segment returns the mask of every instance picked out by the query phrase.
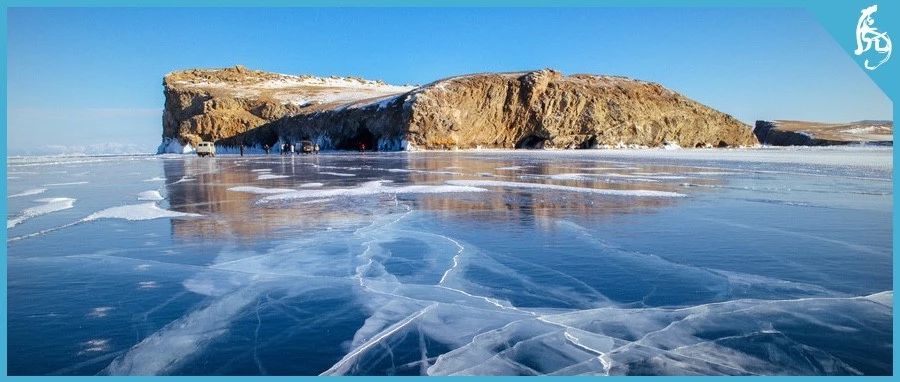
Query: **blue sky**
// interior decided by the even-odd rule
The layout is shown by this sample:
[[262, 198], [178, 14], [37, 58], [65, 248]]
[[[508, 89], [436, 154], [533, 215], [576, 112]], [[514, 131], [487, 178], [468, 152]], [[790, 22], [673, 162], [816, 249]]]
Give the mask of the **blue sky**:
[[755, 119], [795, 119], [837, 122], [865, 119], [892, 119], [891, 103], [807, 11], [795, 9], [741, 8], [595, 8], [573, 9], [519, 8], [368, 8], [191, 8], [157, 9], [133, 8], [103, 9], [12, 8], [8, 13], [8, 142], [10, 155], [43, 146], [69, 146], [72, 151], [122, 146], [126, 150], [154, 151], [161, 135], [162, 75], [173, 70], [198, 67], [224, 67], [241, 64], [251, 68], [291, 74], [352, 75], [398, 84], [425, 83], [447, 76], [475, 72], [554, 68], [567, 74], [586, 73], [623, 75], [657, 82], [751, 124]]

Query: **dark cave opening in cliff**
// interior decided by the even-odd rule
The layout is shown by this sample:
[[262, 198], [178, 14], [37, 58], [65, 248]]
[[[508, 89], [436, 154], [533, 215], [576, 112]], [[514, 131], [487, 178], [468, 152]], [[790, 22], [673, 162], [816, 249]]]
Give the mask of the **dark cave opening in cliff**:
[[524, 137], [517, 142], [515, 146], [516, 149], [543, 149], [545, 142], [547, 138], [535, 135], [529, 135]]
[[594, 149], [598, 148], [599, 144], [599, 142], [597, 136], [593, 135], [581, 143], [579, 144], [578, 148], [581, 149]]
[[339, 150], [359, 150], [363, 149], [368, 150], [377, 150], [377, 139], [373, 133], [366, 127], [360, 127], [354, 136], [340, 142], [336, 147]]

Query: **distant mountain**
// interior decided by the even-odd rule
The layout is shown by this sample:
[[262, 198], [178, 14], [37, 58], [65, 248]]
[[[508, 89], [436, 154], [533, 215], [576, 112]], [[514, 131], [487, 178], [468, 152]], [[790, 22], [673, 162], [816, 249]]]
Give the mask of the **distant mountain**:
[[324, 149], [354, 149], [361, 144], [382, 150], [494, 148], [580, 148], [679, 145], [685, 147], [724, 147], [757, 145], [750, 127], [732, 117], [689, 99], [658, 84], [621, 77], [578, 74], [567, 76], [550, 69], [526, 72], [474, 74], [443, 79], [423, 86], [396, 86], [360, 78], [293, 76], [252, 70], [239, 66], [232, 68], [208, 70], [195, 69], [169, 73], [163, 80], [165, 99], [162, 152], [183, 152], [186, 145], [194, 145], [203, 140], [215, 141], [221, 145], [275, 146], [282, 142], [296, 142], [302, 139], [314, 140]]
[[116, 155], [152, 154], [152, 147], [145, 145], [141, 145], [129, 143], [122, 143], [109, 142], [105, 143], [97, 143], [78, 145], [41, 145], [25, 147], [12, 147], [8, 148], [8, 156], [50, 156], [54, 155], [69, 156]]

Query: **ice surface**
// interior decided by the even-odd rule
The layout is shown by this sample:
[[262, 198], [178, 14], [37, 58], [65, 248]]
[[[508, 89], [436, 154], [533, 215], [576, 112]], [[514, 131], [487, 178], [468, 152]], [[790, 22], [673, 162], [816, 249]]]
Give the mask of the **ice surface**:
[[[9, 168], [32, 171], [38, 163], [57, 163], [67, 172], [30, 174], [8, 181], [12, 190], [37, 189], [47, 183], [89, 182], [76, 187], [47, 188], [46, 195], [71, 197], [73, 206], [9, 228], [8, 267], [10, 374], [221, 375], [892, 375], [892, 150], [859, 148], [810, 150], [697, 150], [368, 153], [325, 153], [304, 157], [250, 155], [209, 158], [169, 155], [141, 158], [11, 158]], [[10, 221], [45, 203], [21, 197], [9, 199]], [[166, 198], [135, 204], [135, 195]], [[258, 180], [265, 174], [291, 175], [274, 181]], [[354, 177], [336, 177], [316, 170], [353, 173]]]
[[[873, 296], [846, 298], [818, 298], [791, 300], [738, 300], [679, 309], [631, 309], [609, 308], [546, 315], [528, 320], [515, 321], [505, 327], [478, 335], [468, 344], [439, 357], [427, 373], [433, 375], [508, 375], [579, 374], [619, 375], [634, 373], [640, 374], [715, 375], [802, 375], [835, 374], [859, 375], [859, 371], [825, 351], [803, 344], [792, 338], [796, 336], [817, 336], [794, 331], [793, 325], [805, 322], [827, 333], [842, 333], [848, 321], [847, 312], [857, 310], [862, 316], [873, 317], [888, 313], [890, 307], [872, 302]], [[822, 309], [841, 313], [833, 316], [821, 315]]]
[[96, 318], [102, 318], [108, 316], [110, 312], [114, 310], [114, 308], [109, 306], [104, 306], [100, 307], [96, 307], [91, 310], [88, 314], [88, 316]]
[[40, 203], [40, 205], [24, 209], [19, 215], [12, 219], [8, 219], [7, 227], [8, 229], [20, 224], [29, 219], [43, 215], [67, 209], [73, 208], [76, 199], [62, 197], [64, 198], [41, 198], [34, 201]]

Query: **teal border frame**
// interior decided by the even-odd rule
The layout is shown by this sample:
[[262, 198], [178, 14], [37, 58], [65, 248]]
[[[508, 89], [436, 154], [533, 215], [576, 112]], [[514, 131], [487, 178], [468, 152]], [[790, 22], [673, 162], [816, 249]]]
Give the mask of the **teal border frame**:
[[[7, 74], [7, 9], [14, 7], [668, 7], [734, 7], [739, 8], [774, 7], [807, 9], [818, 19], [823, 27], [893, 102], [893, 119], [898, 115], [896, 100], [900, 99], [900, 57], [894, 58], [873, 72], [863, 69], [861, 60], [852, 55], [855, 45], [855, 26], [861, 9], [878, 3], [879, 9], [875, 16], [877, 28], [900, 40], [900, 1], [882, 0], [817, 1], [811, 0], [633, 0], [558, 0], [464, 0], [460, 1], [444, 0], [339, 0], [335, 1], [319, 0], [302, 1], [276, 0], [186, 0], [182, 1], [172, 0], [8, 0], [3, 2], [0, 12], [1, 33], [0, 50], [4, 58], [0, 66]], [[1, 350], [0, 375], [7, 376], [7, 248], [3, 247], [0, 268], [0, 281], [3, 285], [0, 315], [4, 328], [0, 334]], [[0, 110], [4, 134], [0, 135], [3, 175], [7, 170], [7, 77], [4, 76], [1, 89], [3, 104]], [[92, 380], [97, 377], [5, 377], [11, 381], [59, 380], [78, 381]], [[176, 381], [199, 380], [252, 380], [260, 377], [167, 377]], [[899, 274], [896, 266], [898, 243], [896, 230], [893, 230], [893, 288], [897, 289]], [[643, 381], [652, 378], [662, 378], [675, 381], [693, 381], [699, 377], [611, 377], [624, 378], [630, 381]], [[744, 377], [796, 381], [817, 379], [822, 377]], [[150, 381], [160, 377], [104, 377], [111, 380]], [[892, 229], [897, 228], [899, 220], [896, 213], [897, 194], [893, 193], [893, 207]], [[389, 377], [335, 377], [366, 381], [382, 381]], [[895, 345], [899, 334], [895, 309], [893, 313], [893, 341]], [[900, 356], [895, 348], [893, 356], [893, 373], [897, 372]], [[892, 381], [893, 376], [880, 377], [861, 377], [872, 381]], [[467, 377], [495, 381], [507, 380], [515, 377]], [[7, 215], [7, 206], [5, 198], [0, 205], [0, 214]], [[4, 196], [8, 190], [5, 175], [0, 191]], [[449, 380], [455, 377], [427, 377], [430, 380]], [[896, 170], [898, 154], [893, 151], [893, 165]], [[829, 377], [834, 381], [860, 377]], [[563, 378], [594, 378], [590, 377], [547, 377], [552, 379]], [[8, 234], [4, 230], [0, 237], [5, 242]], [[895, 173], [892, 184], [895, 189], [898, 183]], [[313, 377], [265, 377], [303, 379]]]

